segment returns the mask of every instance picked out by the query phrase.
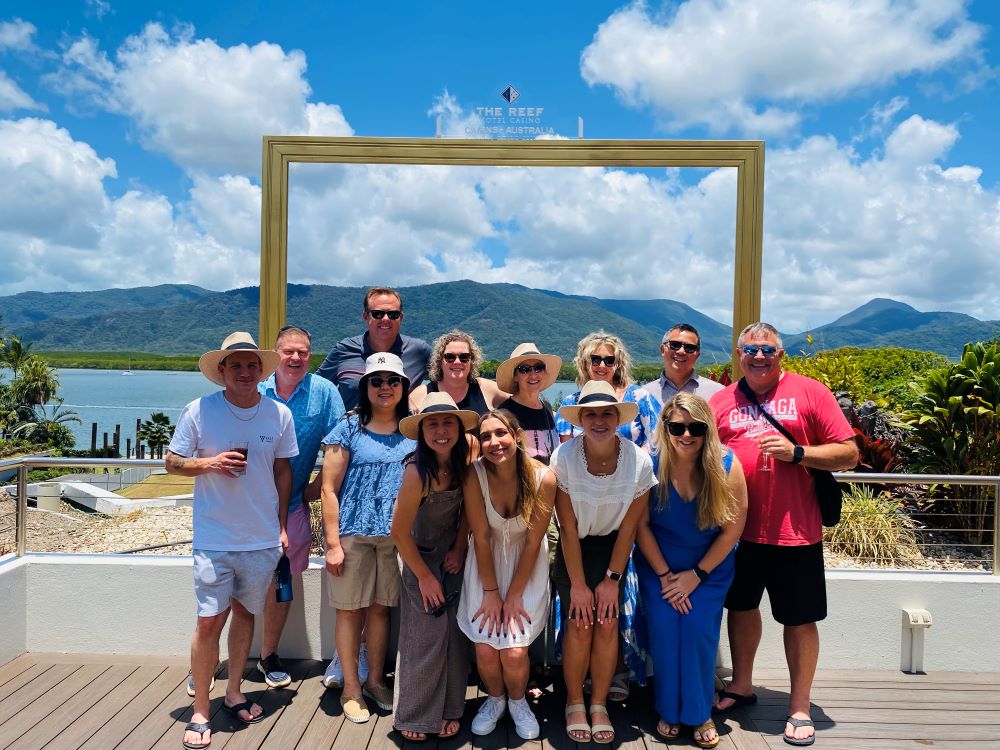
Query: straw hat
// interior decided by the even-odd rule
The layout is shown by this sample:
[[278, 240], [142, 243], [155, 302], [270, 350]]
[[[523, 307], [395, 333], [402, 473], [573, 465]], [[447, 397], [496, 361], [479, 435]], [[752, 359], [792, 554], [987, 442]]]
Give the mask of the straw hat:
[[404, 394], [409, 391], [410, 381], [405, 373], [402, 360], [395, 354], [388, 352], [375, 353], [366, 358], [365, 363], [365, 371], [361, 378], [363, 380], [373, 374], [379, 372], [387, 372], [396, 374], [402, 377], [404, 382], [403, 389]]
[[450, 395], [444, 392], [433, 392], [427, 394], [417, 414], [406, 417], [399, 422], [399, 431], [406, 437], [417, 440], [422, 420], [428, 416], [436, 414], [452, 414], [460, 420], [463, 426], [463, 431], [473, 430], [478, 426], [479, 414], [473, 411], [459, 409]]
[[221, 386], [225, 386], [225, 381], [218, 369], [219, 364], [225, 357], [234, 352], [243, 351], [254, 351], [261, 359], [262, 373], [261, 380], [268, 378], [277, 368], [280, 360], [277, 352], [270, 350], [260, 350], [250, 333], [239, 331], [231, 334], [223, 341], [220, 349], [207, 352], [202, 355], [199, 360], [199, 368], [203, 375], [212, 382]]
[[598, 408], [609, 405], [614, 405], [618, 412], [618, 426], [622, 425], [632, 421], [638, 413], [638, 404], [630, 402], [619, 402], [614, 387], [605, 381], [591, 380], [584, 384], [580, 392], [577, 404], [559, 407], [559, 412], [563, 419], [575, 426], [582, 427], [580, 413], [583, 409], [592, 408]]
[[521, 363], [527, 361], [540, 360], [547, 366], [542, 376], [542, 389], [547, 388], [557, 381], [562, 361], [559, 356], [550, 354], [541, 354], [537, 346], [533, 343], [522, 343], [515, 348], [510, 357], [499, 365], [496, 372], [496, 383], [501, 390], [510, 393], [514, 392], [514, 370]]

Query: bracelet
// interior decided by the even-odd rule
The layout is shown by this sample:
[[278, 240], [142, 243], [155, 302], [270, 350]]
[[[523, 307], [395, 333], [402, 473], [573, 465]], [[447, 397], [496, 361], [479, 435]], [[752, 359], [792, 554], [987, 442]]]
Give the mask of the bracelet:
[[484, 593], [489, 592], [493, 592], [498, 591], [498, 586], [497, 588], [493, 588], [485, 589], [484, 587], [483, 591]]
[[661, 574], [656, 574], [658, 578], [662, 578], [665, 577], [671, 573], [671, 572], [668, 568], [668, 570]]
[[699, 579], [700, 582], [704, 582], [708, 578], [709, 574], [705, 571], [698, 565], [694, 565], [692, 569]]

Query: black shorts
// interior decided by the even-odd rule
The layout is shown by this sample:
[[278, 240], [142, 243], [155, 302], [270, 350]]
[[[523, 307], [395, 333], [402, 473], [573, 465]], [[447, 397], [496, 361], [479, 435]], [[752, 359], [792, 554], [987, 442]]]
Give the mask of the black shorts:
[[726, 608], [732, 611], [750, 611], [759, 607], [763, 592], [767, 590], [773, 618], [780, 623], [791, 627], [820, 621], [827, 617], [827, 604], [822, 543], [800, 546], [779, 546], [741, 541], [736, 552], [734, 578], [725, 601]]
[[[593, 591], [605, 579], [618, 534], [617, 530], [603, 536], [590, 536], [579, 539], [582, 556], [583, 570], [587, 586]], [[569, 621], [570, 596], [571, 584], [560, 541], [556, 548], [556, 556], [552, 571], [552, 579], [560, 598], [561, 618], [564, 623]], [[619, 585], [619, 611], [623, 605], [625, 584], [623, 579]]]

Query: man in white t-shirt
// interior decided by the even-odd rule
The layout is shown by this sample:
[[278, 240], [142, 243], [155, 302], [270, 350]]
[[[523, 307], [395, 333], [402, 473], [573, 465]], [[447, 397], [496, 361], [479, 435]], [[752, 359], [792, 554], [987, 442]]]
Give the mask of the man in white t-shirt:
[[[194, 700], [192, 720], [185, 728], [184, 745], [189, 748], [206, 747], [211, 741], [209, 688], [219, 656], [219, 638], [231, 611], [232, 617], [228, 638], [229, 675], [242, 676], [252, 639], [255, 615], [262, 613], [275, 567], [287, 544], [286, 525], [291, 487], [290, 458], [298, 454], [292, 414], [286, 406], [258, 394], [258, 383], [275, 371], [279, 360], [276, 352], [259, 350], [250, 333], [236, 332], [225, 338], [220, 349], [203, 354], [198, 364], [205, 377], [226, 389], [187, 404], [179, 419], [166, 456], [166, 472], [195, 478], [193, 509], [193, 565], [198, 618], [190, 652]], [[230, 679], [221, 708], [245, 724], [263, 720], [263, 708], [240, 692], [240, 679]]]

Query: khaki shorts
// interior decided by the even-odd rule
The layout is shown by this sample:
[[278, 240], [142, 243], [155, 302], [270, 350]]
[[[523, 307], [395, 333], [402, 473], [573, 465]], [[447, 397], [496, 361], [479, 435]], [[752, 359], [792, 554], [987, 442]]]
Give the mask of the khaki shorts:
[[390, 536], [341, 536], [340, 540], [345, 556], [342, 576], [334, 576], [327, 572], [326, 576], [329, 599], [337, 609], [354, 610], [365, 608], [374, 603], [390, 607], [398, 605], [400, 592], [400, 571], [395, 548]]

